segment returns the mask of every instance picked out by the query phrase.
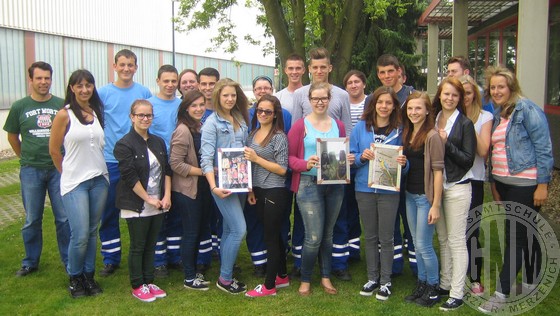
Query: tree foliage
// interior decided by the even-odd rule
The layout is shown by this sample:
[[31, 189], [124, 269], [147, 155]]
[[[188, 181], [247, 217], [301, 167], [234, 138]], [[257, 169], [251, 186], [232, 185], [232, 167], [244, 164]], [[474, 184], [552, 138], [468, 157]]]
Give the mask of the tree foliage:
[[[176, 20], [179, 32], [194, 29], [206, 29], [213, 25], [217, 25], [219, 33], [212, 40], [212, 50], [220, 49], [231, 53], [237, 49], [240, 38], [263, 49], [263, 54], [277, 53], [281, 65], [289, 54], [296, 53], [304, 56], [310, 47], [323, 46], [331, 52], [331, 59], [334, 67], [330, 80], [335, 83], [340, 83], [345, 73], [352, 68], [368, 71], [372, 59], [376, 59], [378, 55], [370, 55], [376, 52], [388, 52], [393, 47], [398, 47], [398, 51], [407, 51], [401, 57], [414, 52], [413, 30], [409, 29], [411, 24], [415, 25], [418, 17], [417, 9], [426, 2], [421, 0], [262, 0], [180, 0], [178, 17]], [[265, 28], [265, 42], [255, 39], [249, 34], [233, 34], [234, 25], [231, 18], [231, 9], [235, 4], [258, 8], [262, 14], [256, 17], [257, 23]], [[366, 52], [358, 51], [358, 47], [367, 48]], [[412, 10], [417, 16], [411, 18]], [[404, 50], [400, 48], [406, 42]]]

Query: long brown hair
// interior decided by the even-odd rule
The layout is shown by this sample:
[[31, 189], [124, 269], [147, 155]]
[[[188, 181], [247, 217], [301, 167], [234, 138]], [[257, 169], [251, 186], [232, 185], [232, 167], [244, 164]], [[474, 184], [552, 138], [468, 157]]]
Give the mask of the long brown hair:
[[182, 124], [186, 125], [189, 129], [191, 133], [199, 133], [201, 126], [201, 122], [196, 120], [191, 116], [189, 114], [187, 110], [195, 101], [202, 97], [206, 103], [206, 99], [203, 94], [198, 90], [192, 90], [187, 92], [184, 96], [177, 113], [177, 125]]
[[254, 136], [258, 129], [257, 128], [258, 117], [257, 111], [259, 104], [264, 101], [267, 101], [272, 103], [274, 111], [273, 116], [274, 116], [271, 129], [260, 145], [261, 147], [265, 147], [270, 141], [275, 134], [279, 133], [283, 133], [284, 127], [283, 115], [282, 110], [281, 104], [278, 98], [274, 96], [270, 95], [263, 95], [259, 100], [255, 106], [255, 110], [254, 115], [251, 122], [252, 128], [251, 136]]
[[223, 118], [225, 113], [223, 107], [220, 102], [220, 96], [222, 91], [224, 87], [229, 86], [234, 88], [236, 92], [236, 102], [234, 106], [231, 111], [232, 118], [238, 120], [240, 124], [243, 120], [248, 127], [250, 121], [249, 119], [248, 112], [249, 102], [239, 83], [236, 82], [229, 78], [225, 78], [219, 80], [216, 84], [212, 96], [212, 100], [215, 111]]
[[369, 130], [372, 128], [379, 127], [377, 123], [377, 118], [376, 105], [378, 100], [381, 96], [385, 94], [389, 94], [393, 102], [393, 109], [390, 115], [389, 119], [388, 132], [398, 128], [401, 122], [400, 111], [400, 103], [396, 94], [393, 88], [389, 87], [381, 86], [375, 90], [371, 98], [366, 106], [362, 115], [361, 119], [365, 121], [366, 129]]
[[[402, 138], [404, 147], [417, 151], [424, 145], [429, 131], [434, 129], [435, 123], [435, 112], [431, 103], [428, 95], [426, 92], [414, 91], [408, 97], [403, 107], [402, 115], [403, 127], [403, 134]], [[414, 127], [407, 114], [407, 107], [409, 100], [418, 99], [422, 100], [428, 112], [428, 114], [424, 122], [411, 144], [411, 141]]]

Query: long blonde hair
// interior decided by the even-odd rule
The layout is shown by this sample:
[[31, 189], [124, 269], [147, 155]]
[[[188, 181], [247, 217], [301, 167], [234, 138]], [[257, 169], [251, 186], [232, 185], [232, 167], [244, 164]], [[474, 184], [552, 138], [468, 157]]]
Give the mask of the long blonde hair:
[[[464, 86], [470, 84], [473, 90], [473, 98], [471, 106], [472, 109], [467, 109], [466, 113], [465, 113], [468, 118], [474, 123], [476, 123], [479, 117], [482, 112], [482, 101], [480, 92], [478, 86], [475, 81], [471, 76], [467, 74], [460, 77], [459, 79]], [[465, 93], [466, 95], [466, 90]]]
[[[491, 99], [490, 92], [490, 82], [492, 77], [497, 76], [501, 76], [506, 79], [506, 83], [510, 91], [510, 97], [505, 104], [501, 106], [501, 111], [500, 115], [503, 117], [509, 117], [513, 111], [517, 102], [522, 96], [521, 88], [517, 79], [513, 72], [507, 68], [502, 66], [497, 66], [495, 67], [491, 66], [486, 69], [486, 82], [484, 91], [486, 99]], [[495, 106], [499, 106], [496, 103]]]
[[240, 85], [236, 82], [229, 78], [225, 78], [218, 81], [215, 86], [212, 96], [212, 100], [215, 111], [222, 117], [226, 114], [220, 102], [220, 95], [224, 87], [228, 86], [234, 88], [236, 92], [236, 102], [230, 113], [234, 119], [241, 123], [244, 121], [247, 127], [250, 124], [248, 110], [249, 102]]

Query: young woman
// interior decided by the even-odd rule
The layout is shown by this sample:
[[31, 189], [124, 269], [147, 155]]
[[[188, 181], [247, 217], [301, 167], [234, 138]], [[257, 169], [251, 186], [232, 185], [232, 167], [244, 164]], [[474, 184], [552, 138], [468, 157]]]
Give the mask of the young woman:
[[211, 199], [210, 190], [207, 181], [203, 175], [202, 170], [199, 166], [200, 161], [201, 133], [201, 120], [205, 113], [205, 104], [206, 100], [203, 94], [197, 90], [185, 92], [177, 114], [177, 126], [172, 135], [170, 149], [170, 166], [173, 171], [172, 184], [172, 207], [180, 214], [183, 228], [183, 234], [181, 242], [181, 257], [184, 273], [184, 287], [190, 289], [208, 291], [208, 283], [200, 273], [196, 274], [196, 266], [199, 243], [199, 239], [204, 226], [209, 226], [211, 213], [205, 210], [203, 204]]
[[[108, 173], [103, 154], [104, 141], [103, 122], [103, 106], [96, 89], [94, 77], [89, 71], [82, 69], [73, 72], [69, 79], [65, 102], [66, 106], [57, 113], [52, 126], [49, 144], [49, 151], [55, 166], [61, 174], [60, 182], [62, 199], [65, 209], [72, 211], [67, 212], [70, 229], [70, 237], [67, 272], [70, 277], [70, 283], [69, 290], [72, 297], [77, 297], [100, 294], [102, 290], [94, 279], [96, 254], [97, 250], [97, 229], [104, 208], [108, 190]], [[64, 157], [60, 150], [64, 147]]]
[[[321, 279], [321, 284], [327, 294], [337, 294], [337, 290], [332, 284], [330, 279], [332, 252], [332, 238], [334, 225], [337, 219], [344, 193], [344, 186], [339, 184], [318, 185], [316, 166], [320, 168], [320, 160], [316, 151], [316, 138], [342, 137], [346, 136], [343, 123], [330, 117], [327, 112], [331, 95], [331, 86], [327, 83], [315, 83], [310, 86], [309, 95], [312, 112], [307, 116], [295, 122], [288, 135], [289, 143], [289, 165], [293, 172], [291, 190], [297, 193], [296, 199], [300, 209], [305, 229], [305, 235], [302, 256], [300, 295], [307, 296], [311, 293], [310, 284], [313, 267], [319, 256]], [[349, 163], [353, 163], [354, 155], [348, 154]]]
[[416, 249], [416, 253], [418, 273], [418, 283], [412, 294], [404, 298], [406, 301], [415, 303], [429, 308], [440, 301], [438, 290], [439, 284], [439, 278], [438, 259], [432, 243], [436, 223], [440, 217], [440, 206], [443, 188], [444, 148], [444, 144], [434, 128], [434, 122], [435, 114], [428, 96], [425, 92], [414, 91], [407, 99], [404, 105], [403, 120], [403, 135], [404, 153], [408, 161], [409, 166], [408, 177], [406, 185], [406, 203], [407, 219]]
[[[551, 140], [547, 120], [541, 108], [531, 101], [522, 96], [518, 80], [509, 69], [502, 67], [491, 67], [487, 69], [485, 95], [491, 98], [496, 107], [491, 139], [491, 172], [492, 192], [495, 201], [504, 201], [520, 203], [538, 212], [541, 206], [546, 202], [548, 193], [548, 184], [551, 178], [553, 163]], [[529, 233], [524, 225], [518, 224], [514, 227], [506, 226], [505, 233], [506, 244], [503, 265], [499, 276], [500, 282], [499, 286], [488, 302], [479, 308], [482, 312], [489, 312], [503, 305], [522, 266], [526, 267], [522, 282], [522, 289], [530, 291], [535, 289], [542, 259], [542, 253], [535, 236]], [[524, 263], [526, 253], [534, 253], [536, 264]], [[514, 215], [506, 214], [507, 218]]]
[[[357, 169], [355, 181], [356, 198], [364, 232], [368, 281], [362, 288], [360, 295], [371, 296], [374, 290], [381, 285], [380, 289], [375, 298], [381, 300], [387, 300], [391, 293], [391, 278], [393, 258], [393, 247], [394, 223], [396, 218], [400, 192], [369, 188], [368, 183], [369, 165], [375, 157], [374, 152], [370, 149], [372, 144], [402, 145], [400, 122], [400, 108], [397, 96], [391, 87], [381, 87], [375, 90], [360, 119], [352, 131], [350, 142], [350, 152], [357, 156], [353, 166]], [[406, 157], [402, 155], [396, 159], [401, 166], [406, 167]]]
[[253, 191], [248, 194], [248, 203], [256, 206], [256, 213], [264, 228], [264, 237], [267, 253], [266, 277], [264, 284], [259, 285], [245, 294], [250, 297], [258, 297], [276, 294], [276, 288], [289, 286], [289, 279], [287, 275], [285, 247], [281, 235], [281, 230], [285, 215], [291, 206], [291, 195], [289, 190], [285, 187], [286, 175], [288, 164], [288, 141], [284, 131], [284, 123], [280, 101], [275, 96], [265, 95], [257, 101], [255, 114], [252, 121], [252, 131], [248, 140], [248, 145], [245, 149], [245, 158], [253, 163]]
[[[466, 115], [474, 124], [477, 142], [475, 159], [471, 171], [473, 175], [471, 180], [472, 192], [469, 217], [476, 218], [474, 213], [476, 208], [483, 204], [484, 194], [484, 182], [486, 178], [486, 173], [485, 162], [488, 156], [493, 116], [492, 113], [482, 110], [482, 98], [478, 86], [472, 77], [468, 75], [464, 75], [460, 79], [465, 91], [464, 104], [465, 102]], [[477, 296], [483, 295], [484, 289], [481, 283], [482, 257], [473, 257], [471, 249], [472, 245], [471, 239], [479, 249], [481, 246], [478, 239], [479, 235], [479, 229], [477, 225], [467, 237], [467, 248], [469, 256], [468, 265], [468, 275], [471, 283], [470, 287], [473, 294]]]
[[168, 211], [171, 205], [171, 169], [169, 165], [166, 147], [164, 140], [148, 132], [153, 118], [153, 107], [149, 101], [140, 99], [133, 102], [130, 111], [130, 118], [132, 122], [132, 130], [115, 144], [114, 155], [117, 160], [121, 177], [117, 185], [116, 200], [116, 207], [121, 209], [121, 217], [126, 219], [130, 236], [129, 267], [130, 281], [132, 288], [132, 295], [142, 301], [149, 302], [166, 296], [166, 292], [153, 283], [154, 279], [154, 254], [157, 237], [162, 225], [164, 213]]
[[443, 202], [443, 209], [440, 219], [436, 225], [440, 247], [441, 271], [440, 281], [441, 293], [449, 291], [449, 299], [439, 308], [446, 311], [458, 309], [463, 303], [464, 287], [468, 266], [468, 255], [466, 243], [466, 235], [467, 221], [471, 199], [471, 183], [472, 173], [471, 169], [476, 152], [477, 141], [473, 123], [464, 113], [466, 113], [464, 102], [464, 88], [458, 79], [449, 77], [444, 79], [440, 85], [433, 102], [437, 113], [436, 127], [445, 145], [445, 157]]
[[246, 291], [246, 285], [233, 278], [233, 270], [240, 246], [246, 232], [246, 225], [243, 210], [247, 194], [242, 193], [234, 194], [228, 190], [217, 187], [217, 174], [213, 171], [218, 165], [217, 155], [219, 148], [242, 148], [247, 144], [248, 130], [248, 101], [239, 84], [228, 78], [217, 81], [212, 97], [215, 112], [207, 118], [202, 128], [201, 149], [201, 167], [209, 184], [212, 195], [223, 217], [223, 230], [220, 248], [221, 259], [220, 276], [217, 282], [217, 287], [222, 290], [231, 294], [238, 294]]

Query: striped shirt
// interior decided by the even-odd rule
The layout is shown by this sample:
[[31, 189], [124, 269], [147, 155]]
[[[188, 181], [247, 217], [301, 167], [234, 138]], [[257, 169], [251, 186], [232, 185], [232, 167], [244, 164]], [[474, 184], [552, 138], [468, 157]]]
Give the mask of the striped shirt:
[[[262, 147], [253, 141], [253, 135], [250, 136], [248, 142], [250, 148], [254, 149], [258, 156], [264, 159], [278, 164], [286, 170], [288, 166], [288, 141], [286, 135], [283, 133], [279, 133], [274, 135], [266, 146]], [[286, 177], [271, 172], [256, 163], [252, 163], [252, 181], [253, 187], [257, 187], [265, 189], [285, 187]]]
[[534, 167], [526, 169], [514, 175], [510, 174], [507, 162], [506, 141], [506, 130], [510, 120], [502, 118], [499, 124], [492, 135], [491, 143], [492, 141], [492, 175], [499, 177], [511, 177], [536, 180], [537, 176], [537, 168]]
[[357, 122], [361, 117], [363, 113], [365, 100], [365, 96], [364, 98], [360, 103], [354, 104], [350, 103], [350, 110], [352, 126], [354, 128]]

